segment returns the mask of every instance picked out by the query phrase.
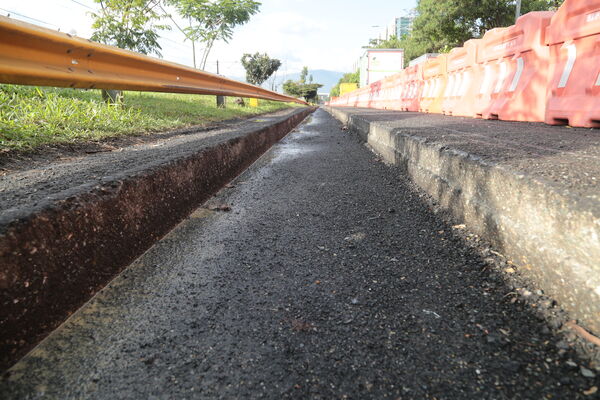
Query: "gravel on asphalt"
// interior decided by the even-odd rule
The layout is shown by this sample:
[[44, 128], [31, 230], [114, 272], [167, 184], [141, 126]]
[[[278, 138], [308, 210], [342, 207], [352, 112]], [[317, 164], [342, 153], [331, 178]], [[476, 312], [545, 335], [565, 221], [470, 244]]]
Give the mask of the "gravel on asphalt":
[[453, 225], [434, 213], [426, 196], [417, 191], [398, 168], [387, 165], [324, 111], [318, 110], [311, 121], [290, 134], [210, 202], [198, 210], [138, 260], [5, 375], [0, 382], [0, 397], [7, 399], [27, 398], [94, 399], [136, 398], [159, 399], [287, 399], [564, 399], [595, 398], [600, 374], [572, 350], [527, 303], [512, 295], [513, 290], [474, 248], [468, 247]]

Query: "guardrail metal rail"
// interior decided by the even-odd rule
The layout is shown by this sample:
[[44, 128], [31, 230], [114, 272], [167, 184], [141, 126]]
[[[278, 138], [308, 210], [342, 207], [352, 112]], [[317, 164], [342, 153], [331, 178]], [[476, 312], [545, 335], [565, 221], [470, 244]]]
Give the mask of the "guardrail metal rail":
[[264, 89], [260, 87], [233, 80], [185, 66], [114, 47], [101, 44], [92, 41], [5, 17], [0, 17], [0, 83], [92, 89], [106, 89], [216, 95], [259, 98], [269, 100], [307, 104], [302, 100]]

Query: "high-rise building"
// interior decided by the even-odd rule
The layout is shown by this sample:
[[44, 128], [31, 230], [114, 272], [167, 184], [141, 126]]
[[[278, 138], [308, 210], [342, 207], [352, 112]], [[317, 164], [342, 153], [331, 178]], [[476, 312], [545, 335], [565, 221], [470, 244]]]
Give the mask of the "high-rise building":
[[379, 36], [380, 40], [387, 40], [394, 36], [400, 38], [404, 35], [408, 34], [411, 32], [414, 19], [414, 16], [405, 16], [401, 17], [395, 17], [390, 24], [386, 26]]
[[414, 19], [414, 17], [410, 16], [404, 16], [406, 17], [402, 17], [396, 18], [396, 36], [399, 38], [410, 33], [411, 32]]

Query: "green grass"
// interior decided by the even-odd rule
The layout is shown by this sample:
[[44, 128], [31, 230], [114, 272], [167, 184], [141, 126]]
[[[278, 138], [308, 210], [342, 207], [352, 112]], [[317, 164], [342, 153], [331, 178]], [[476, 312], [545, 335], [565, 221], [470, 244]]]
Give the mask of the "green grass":
[[102, 102], [100, 90], [81, 90], [10, 85], [0, 85], [0, 151], [21, 150], [29, 150], [45, 144], [85, 142], [124, 135], [137, 135], [194, 125], [204, 125], [223, 120], [274, 111], [294, 106], [284, 103], [261, 100], [257, 108], [239, 106], [233, 103], [233, 98], [227, 98], [227, 105], [225, 109], [216, 108], [214, 96], [137, 92], [125, 92], [124, 105], [108, 105]]

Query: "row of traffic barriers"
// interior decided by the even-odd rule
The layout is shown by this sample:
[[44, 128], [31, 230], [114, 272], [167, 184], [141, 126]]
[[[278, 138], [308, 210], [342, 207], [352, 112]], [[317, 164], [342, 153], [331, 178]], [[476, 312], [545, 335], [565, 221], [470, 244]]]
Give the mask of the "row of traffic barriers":
[[416, 111], [477, 118], [535, 122], [582, 127], [600, 127], [600, 65], [597, 61], [600, 57], [600, 0], [566, 0], [556, 12], [532, 12], [520, 17], [512, 27], [491, 29], [480, 39], [469, 40], [461, 47], [406, 69], [399, 73], [330, 101], [331, 106], [362, 107], [407, 111]]

